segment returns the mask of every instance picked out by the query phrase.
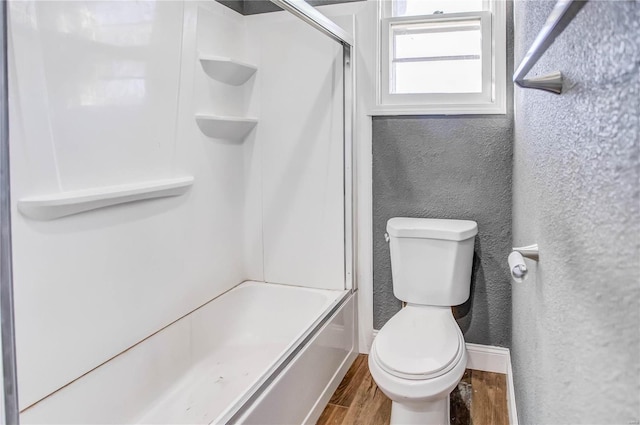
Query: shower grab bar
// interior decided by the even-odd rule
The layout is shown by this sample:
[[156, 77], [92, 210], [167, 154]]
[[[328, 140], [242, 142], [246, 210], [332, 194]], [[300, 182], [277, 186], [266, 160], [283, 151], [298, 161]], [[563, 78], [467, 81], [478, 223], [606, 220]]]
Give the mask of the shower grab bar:
[[589, 0], [558, 0], [547, 20], [515, 72], [513, 76], [513, 82], [521, 88], [532, 88], [547, 91], [558, 94], [562, 94], [562, 86], [563, 80], [562, 75], [559, 71], [540, 77], [529, 79], [524, 79], [527, 74], [556, 39], [564, 30], [586, 3]]

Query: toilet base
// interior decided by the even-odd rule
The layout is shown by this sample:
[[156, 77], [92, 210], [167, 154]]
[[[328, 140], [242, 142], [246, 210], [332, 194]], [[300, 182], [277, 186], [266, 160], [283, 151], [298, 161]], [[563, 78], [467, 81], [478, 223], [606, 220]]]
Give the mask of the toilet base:
[[406, 403], [392, 402], [390, 425], [450, 425], [449, 395], [444, 398], [435, 400], [416, 403]]

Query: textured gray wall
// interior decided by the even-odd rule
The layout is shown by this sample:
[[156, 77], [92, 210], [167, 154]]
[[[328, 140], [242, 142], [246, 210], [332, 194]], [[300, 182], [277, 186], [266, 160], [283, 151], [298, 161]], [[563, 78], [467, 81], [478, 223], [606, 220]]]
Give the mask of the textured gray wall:
[[460, 325], [468, 342], [509, 346], [511, 307], [509, 276], [504, 263], [510, 249], [511, 237], [511, 208], [512, 116], [507, 116], [384, 118], [375, 118], [373, 123], [373, 204], [374, 270], [374, 327], [378, 329], [400, 309], [400, 302], [393, 295], [388, 245], [383, 238], [388, 218], [397, 216], [469, 219], [478, 221], [479, 233], [476, 242], [471, 297], [465, 305], [457, 309]]
[[[510, 279], [505, 263], [511, 248], [511, 190], [513, 123], [512, 104], [509, 100], [509, 112], [505, 115], [406, 117], [377, 117], [373, 119], [373, 200], [374, 328], [379, 329], [400, 309], [401, 303], [393, 295], [388, 245], [383, 238], [388, 218], [398, 216], [470, 219], [478, 222], [479, 232], [476, 242], [472, 281], [471, 296], [468, 302], [454, 310], [467, 342], [503, 346], [509, 346], [511, 335], [511, 294]], [[513, 22], [508, 18], [507, 31], [507, 75], [513, 68]], [[511, 100], [513, 87], [509, 82], [507, 96]], [[512, 17], [512, 4], [508, 2], [507, 16]]]
[[[516, 89], [516, 102], [514, 162], [514, 244], [540, 243], [540, 260], [527, 282], [513, 286], [513, 327], [512, 356], [519, 416], [523, 424], [631, 424], [640, 422], [640, 164], [639, 130], [640, 100], [640, 6], [639, 2], [593, 1], [587, 4], [532, 71], [533, 76], [559, 70], [566, 76], [568, 89], [559, 96], [538, 91]], [[516, 59], [522, 58], [553, 7], [553, 2], [519, 1], [515, 4], [516, 36]]]
[[[215, 0], [234, 10], [244, 15], [248, 15], [272, 12], [282, 10], [281, 8], [272, 3], [268, 0]], [[360, 1], [364, 0], [307, 0], [307, 3], [315, 7], [318, 6]]]

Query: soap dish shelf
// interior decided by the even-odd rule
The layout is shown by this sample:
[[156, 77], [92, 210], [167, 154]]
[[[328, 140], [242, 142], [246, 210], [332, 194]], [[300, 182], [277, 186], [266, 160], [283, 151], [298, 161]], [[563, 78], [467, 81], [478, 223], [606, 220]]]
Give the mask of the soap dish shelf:
[[245, 83], [254, 75], [257, 70], [256, 66], [229, 58], [201, 54], [199, 58], [201, 64], [204, 70], [211, 78], [229, 85], [239, 86]]
[[203, 114], [196, 114], [196, 120], [198, 125], [202, 132], [209, 137], [213, 138], [230, 140], [235, 141], [242, 141], [257, 124], [258, 120], [255, 118], [249, 118], [222, 116]]
[[36, 220], [51, 220], [88, 211], [120, 204], [157, 198], [177, 196], [184, 194], [193, 184], [194, 178], [189, 176], [150, 181], [134, 184], [130, 184], [64, 192], [55, 194], [22, 198], [18, 200], [18, 209], [23, 215]]

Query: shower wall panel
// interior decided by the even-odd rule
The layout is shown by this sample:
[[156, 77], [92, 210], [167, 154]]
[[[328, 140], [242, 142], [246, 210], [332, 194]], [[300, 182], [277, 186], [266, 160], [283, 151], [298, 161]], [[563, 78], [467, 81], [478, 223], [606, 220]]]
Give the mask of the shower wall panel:
[[[247, 145], [247, 157], [251, 162], [248, 168], [247, 195], [256, 208], [248, 209], [246, 243], [253, 278], [270, 282], [330, 289], [343, 289], [344, 284], [343, 87], [342, 46], [286, 12], [247, 16], [248, 52], [254, 56], [259, 69], [256, 78], [256, 86], [260, 92], [259, 107], [260, 122], [256, 130], [255, 145]], [[263, 239], [262, 250], [256, 242]]]
[[[207, 77], [198, 61], [198, 49], [222, 56], [242, 56], [244, 26], [243, 17], [215, 2], [50, 2], [28, 1], [10, 3], [10, 103], [15, 301], [20, 408], [26, 408], [245, 279], [243, 258], [244, 150], [241, 144], [211, 139], [202, 134], [195, 123], [194, 113], [209, 112], [232, 115], [245, 112], [244, 87], [231, 94], [231, 89]], [[49, 221], [31, 220], [17, 211], [17, 203], [21, 198], [182, 176], [194, 176], [194, 186], [183, 196], [120, 205]]]

